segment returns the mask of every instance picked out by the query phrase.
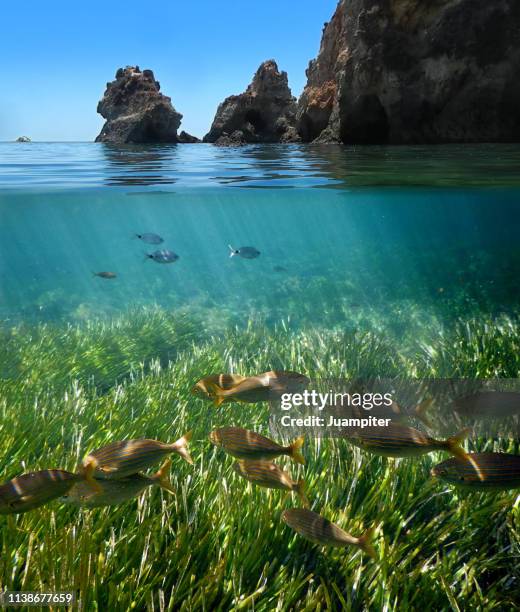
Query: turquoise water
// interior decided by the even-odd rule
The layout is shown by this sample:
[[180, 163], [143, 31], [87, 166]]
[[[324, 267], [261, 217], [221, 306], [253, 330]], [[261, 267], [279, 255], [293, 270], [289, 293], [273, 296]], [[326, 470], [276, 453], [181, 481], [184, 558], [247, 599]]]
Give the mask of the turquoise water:
[[[81, 322], [118, 315], [137, 305], [196, 312], [211, 330], [254, 317], [272, 325], [283, 320], [296, 327], [384, 327], [400, 335], [427, 321], [445, 325], [461, 317], [517, 312], [518, 302], [520, 205], [520, 146], [422, 147], [336, 147], [260, 146], [224, 150], [207, 145], [114, 148], [103, 145], [78, 143], [25, 145], [0, 143], [0, 318], [6, 326], [27, 322]], [[164, 246], [181, 256], [175, 264], [162, 265], [146, 259], [144, 255]], [[262, 253], [258, 259], [229, 258], [229, 246], [254, 246]], [[159, 247], [142, 243], [133, 235], [146, 232], [158, 232], [166, 241]], [[114, 272], [118, 278], [108, 281], [91, 274], [102, 271]]]

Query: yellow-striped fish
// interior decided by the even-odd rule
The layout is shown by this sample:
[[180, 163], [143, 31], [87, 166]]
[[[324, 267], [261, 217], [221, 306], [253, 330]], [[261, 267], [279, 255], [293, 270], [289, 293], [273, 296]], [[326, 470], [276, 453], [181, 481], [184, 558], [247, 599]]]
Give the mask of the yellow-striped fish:
[[305, 484], [303, 480], [295, 482], [287, 472], [283, 470], [274, 463], [266, 461], [256, 461], [240, 460], [234, 464], [234, 469], [240, 476], [257, 485], [265, 488], [278, 489], [295, 492], [300, 498], [304, 507], [309, 507], [309, 502], [305, 494]]
[[303, 436], [297, 439], [291, 444], [287, 446], [282, 446], [266, 437], [252, 431], [236, 427], [227, 427], [213, 430], [209, 436], [210, 440], [214, 445], [222, 447], [226, 452], [236, 458], [241, 459], [255, 460], [264, 459], [273, 459], [282, 455], [287, 455], [298, 463], [304, 464], [305, 460], [301, 452], [304, 440]]
[[372, 528], [368, 530], [360, 537], [355, 537], [347, 533], [338, 526], [320, 515], [307, 509], [299, 508], [293, 508], [284, 511], [282, 514], [282, 520], [295, 531], [300, 535], [318, 545], [342, 547], [350, 545], [358, 547], [364, 552], [373, 558], [376, 558], [376, 553], [370, 541], [372, 537], [374, 529]]
[[520, 456], [511, 454], [490, 452], [488, 453], [468, 453], [465, 458], [452, 458], [441, 463], [432, 469], [432, 475], [456, 486], [476, 490], [506, 490], [520, 488]]
[[193, 462], [188, 450], [188, 442], [192, 436], [192, 432], [189, 432], [172, 444], [150, 439], [138, 439], [114, 442], [90, 453], [83, 461], [83, 468], [92, 467], [95, 478], [108, 479], [120, 479], [137, 473], [153, 467], [167, 455], [173, 453], [178, 454], [189, 463]]
[[357, 428], [354, 433], [346, 436], [348, 441], [362, 449], [377, 455], [389, 457], [414, 457], [440, 450], [446, 451], [457, 457], [465, 457], [466, 453], [460, 444], [467, 436], [470, 430], [466, 429], [445, 440], [437, 440], [414, 428], [398, 424], [391, 423], [386, 427], [368, 427], [364, 429]]
[[157, 473], [151, 476], [147, 476], [142, 474], [136, 474], [117, 480], [106, 480], [102, 481], [102, 491], [93, 491], [91, 487], [82, 482], [78, 482], [74, 484], [67, 494], [62, 496], [59, 500], [64, 503], [90, 508], [117, 505], [137, 497], [149, 486], [157, 485], [174, 494], [174, 490], [169, 480], [168, 475], [172, 460], [168, 459], [161, 467]]
[[82, 481], [88, 481], [90, 489], [99, 490], [99, 485], [92, 481], [92, 469], [88, 468], [84, 473], [73, 473], [58, 469], [50, 469], [24, 474], [14, 478], [0, 486], [0, 514], [19, 514], [35, 509], [65, 494], [75, 484]]
[[245, 377], [237, 374], [228, 374], [222, 373], [220, 374], [208, 376], [200, 380], [192, 387], [191, 392], [194, 395], [201, 398], [211, 400], [215, 399], [214, 392], [211, 390], [216, 386], [224, 390], [228, 390], [245, 379]]
[[269, 371], [256, 376], [251, 376], [246, 378], [234, 385], [229, 389], [223, 389], [217, 384], [208, 383], [210, 393], [214, 399], [214, 402], [217, 407], [226, 402], [258, 403], [272, 400], [284, 393], [292, 393], [303, 388], [310, 380], [304, 375], [296, 372], [286, 371]]

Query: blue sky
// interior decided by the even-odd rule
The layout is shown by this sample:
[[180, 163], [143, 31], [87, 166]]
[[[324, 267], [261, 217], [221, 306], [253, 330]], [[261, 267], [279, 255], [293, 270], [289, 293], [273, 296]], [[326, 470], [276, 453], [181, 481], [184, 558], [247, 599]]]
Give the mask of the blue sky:
[[75, 2], [59, 0], [6, 0], [2, 5], [2, 21], [0, 27], [0, 56], [3, 60], [0, 93], [0, 140], [12, 140], [21, 135], [28, 135], [34, 140], [93, 140], [104, 122], [96, 112], [96, 105], [103, 93], [107, 81], [112, 80], [118, 67], [131, 64], [153, 69], [164, 93], [171, 96], [175, 108], [184, 115], [181, 128], [200, 137], [208, 130], [217, 106], [226, 96], [243, 91], [260, 63], [269, 58], [275, 58], [280, 68], [287, 71], [293, 94], [298, 96], [305, 83], [305, 68], [318, 51], [323, 23], [333, 15], [337, 0], [210, 0], [98, 1]]

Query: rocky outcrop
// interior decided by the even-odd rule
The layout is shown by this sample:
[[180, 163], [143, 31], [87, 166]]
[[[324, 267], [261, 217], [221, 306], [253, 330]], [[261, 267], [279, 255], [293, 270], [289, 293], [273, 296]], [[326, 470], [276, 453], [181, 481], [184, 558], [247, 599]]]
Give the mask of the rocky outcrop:
[[298, 130], [304, 141], [356, 143], [414, 143], [518, 141], [520, 137], [520, 4], [517, 0], [431, 0], [425, 3], [414, 0], [340, 0], [332, 20], [325, 26], [318, 58], [310, 63], [307, 73], [308, 81], [298, 105]]
[[172, 105], [170, 98], [160, 93], [160, 84], [155, 79], [152, 70], [141, 70], [137, 67], [128, 66], [118, 70], [114, 81], [107, 83], [107, 87], [103, 97], [98, 104], [97, 111], [107, 120], [95, 142], [117, 143], [174, 143], [178, 142], [177, 130], [181, 124], [182, 115], [176, 111]]
[[182, 130], [178, 136], [178, 142], [181, 143], [193, 144], [194, 143], [200, 143], [201, 141], [200, 139]]
[[263, 143], [296, 142], [299, 138], [295, 128], [297, 107], [288, 85], [287, 72], [279, 71], [275, 60], [270, 60], [263, 63], [258, 69], [251, 83], [243, 94], [229, 96], [219, 105], [209, 133], [204, 137], [204, 141], [221, 145], [239, 145], [249, 143]]
[[17, 138], [15, 142], [22, 143], [30, 143], [31, 141], [31, 139], [27, 136], [21, 136]]

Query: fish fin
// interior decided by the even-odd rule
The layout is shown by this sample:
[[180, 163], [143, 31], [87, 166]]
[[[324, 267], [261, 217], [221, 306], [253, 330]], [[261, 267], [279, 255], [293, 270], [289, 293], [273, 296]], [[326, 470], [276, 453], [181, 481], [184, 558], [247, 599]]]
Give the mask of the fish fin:
[[94, 474], [96, 467], [96, 462], [93, 460], [87, 460], [83, 465], [82, 474], [85, 480], [91, 488], [91, 489], [97, 493], [102, 493], [104, 488], [100, 485], [99, 481], [94, 478]]
[[471, 432], [471, 428], [465, 428], [453, 436], [452, 436], [445, 441], [446, 450], [456, 457], [462, 459], [466, 459], [467, 455], [466, 451], [461, 447], [461, 442], [466, 439], [470, 432]]
[[230, 250], [229, 258], [230, 256], [230, 258], [235, 256], [236, 254], [236, 249], [235, 249], [230, 245], [228, 243], [228, 247]]
[[193, 459], [192, 459], [188, 449], [188, 443], [192, 437], [193, 433], [194, 432], [190, 431], [177, 440], [172, 446], [174, 451], [178, 454], [190, 464], [193, 464]]
[[358, 538], [358, 545], [360, 549], [372, 558], [377, 560], [377, 555], [375, 549], [372, 544], [371, 541], [373, 537], [375, 531], [375, 527], [373, 526], [366, 530], [364, 534]]
[[159, 470], [152, 476], [157, 482], [160, 487], [173, 494], [175, 494], [175, 491], [171, 483], [169, 478], [169, 474], [172, 462], [171, 459], [167, 459], [161, 466]]
[[306, 487], [305, 483], [303, 479], [300, 479], [294, 486], [294, 491], [296, 492], [300, 499], [304, 508], [308, 508], [310, 507], [310, 503], [305, 493], [305, 489]]
[[215, 407], [219, 407], [226, 399], [224, 395], [223, 396], [224, 390], [220, 386], [215, 383], [207, 383], [208, 391], [214, 402]]
[[301, 464], [305, 464], [305, 460], [301, 452], [301, 449], [303, 445], [305, 437], [301, 436], [294, 441], [289, 447], [289, 456], [296, 462]]
[[226, 399], [222, 397], [218, 397], [214, 399], [214, 406], [217, 408], [221, 406], [224, 402], [225, 400]]
[[417, 405], [414, 411], [415, 417], [423, 423], [428, 428], [432, 429], [432, 425], [428, 418], [426, 414], [427, 410], [432, 406], [433, 402], [431, 398], [422, 401]]

